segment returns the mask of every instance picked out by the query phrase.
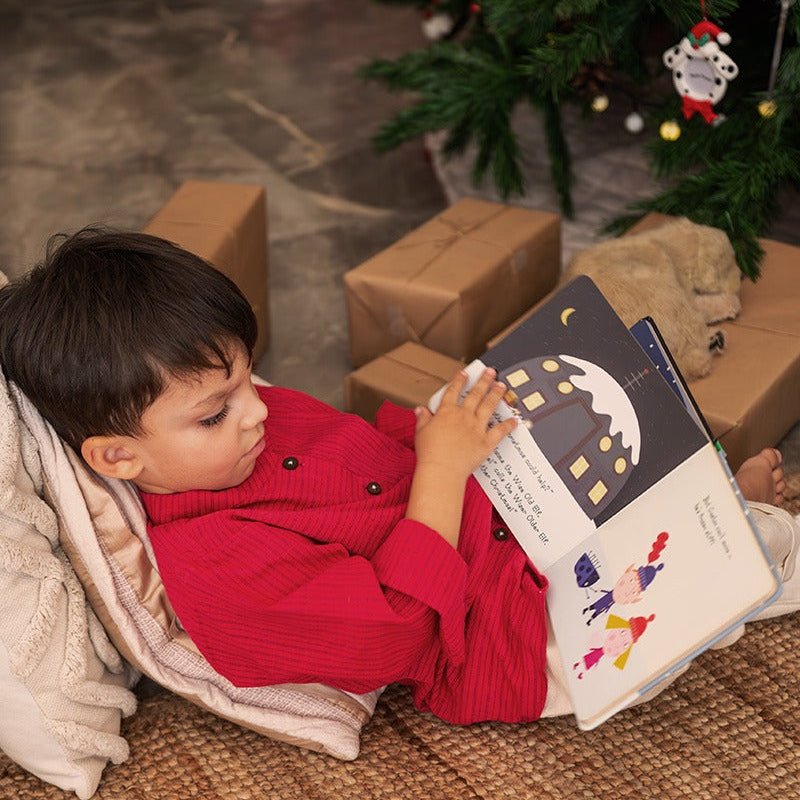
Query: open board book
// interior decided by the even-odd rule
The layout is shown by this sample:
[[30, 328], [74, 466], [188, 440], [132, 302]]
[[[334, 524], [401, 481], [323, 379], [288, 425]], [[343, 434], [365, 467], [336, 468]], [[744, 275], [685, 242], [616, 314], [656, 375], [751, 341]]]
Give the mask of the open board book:
[[[493, 366], [510, 389], [494, 417], [518, 416], [520, 424], [475, 471], [475, 476], [532, 562], [549, 579], [547, 606], [579, 727], [590, 730], [653, 688], [780, 595], [781, 582], [724, 458], [695, 409], [688, 410], [678, 391], [661, 374], [672, 368], [670, 356], [647, 320], [635, 327], [640, 346], [589, 278], [579, 277], [560, 291], [503, 340], [467, 368], [470, 386], [486, 366]], [[689, 397], [676, 369], [670, 376]], [[431, 409], [437, 408], [441, 392], [432, 398]]]

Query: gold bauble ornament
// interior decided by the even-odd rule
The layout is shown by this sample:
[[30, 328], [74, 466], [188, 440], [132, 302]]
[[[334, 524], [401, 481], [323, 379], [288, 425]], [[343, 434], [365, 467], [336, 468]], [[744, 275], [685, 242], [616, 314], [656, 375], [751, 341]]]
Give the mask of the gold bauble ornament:
[[661, 124], [659, 131], [661, 138], [667, 141], [675, 141], [681, 136], [681, 128], [677, 121], [673, 120], [667, 120]]
[[760, 115], [765, 118], [770, 118], [774, 116], [777, 110], [777, 104], [774, 100], [770, 99], [768, 100], [762, 100], [758, 105], [758, 110]]
[[594, 97], [591, 104], [592, 110], [599, 113], [604, 111], [608, 108], [609, 104], [609, 98], [604, 94], [599, 94]]

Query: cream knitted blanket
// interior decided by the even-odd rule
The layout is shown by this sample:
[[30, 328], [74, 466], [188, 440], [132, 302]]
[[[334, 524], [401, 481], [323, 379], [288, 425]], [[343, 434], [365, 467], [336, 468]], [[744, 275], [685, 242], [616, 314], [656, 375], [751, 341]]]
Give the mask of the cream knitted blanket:
[[[98, 757], [120, 763], [128, 757], [128, 744], [119, 735], [119, 717], [134, 713], [136, 698], [123, 684], [130, 684], [125, 667], [87, 603], [82, 587], [59, 544], [57, 514], [42, 500], [42, 469], [36, 442], [22, 421], [4, 376], [0, 372], [0, 583], [8, 608], [0, 622], [0, 636], [8, 651], [11, 672], [34, 696], [42, 712], [48, 732], [76, 758]], [[115, 731], [111, 732], [107, 723], [98, 724], [98, 716], [108, 718], [116, 719]], [[46, 685], [51, 677], [55, 685]]]

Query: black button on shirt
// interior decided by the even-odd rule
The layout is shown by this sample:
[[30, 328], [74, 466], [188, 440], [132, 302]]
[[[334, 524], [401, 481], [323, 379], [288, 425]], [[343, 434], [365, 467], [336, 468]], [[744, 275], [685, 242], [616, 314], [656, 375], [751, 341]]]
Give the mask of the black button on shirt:
[[508, 539], [510, 534], [506, 528], [502, 527], [498, 527], [493, 530], [493, 534], [494, 538], [498, 541], [504, 541]]
[[297, 468], [299, 464], [299, 460], [295, 457], [288, 457], [283, 460], [282, 464], [283, 468], [289, 470], [293, 470]]
[[366, 491], [373, 495], [377, 495], [381, 493], [382, 489], [379, 483], [373, 481], [368, 483], [366, 487]]

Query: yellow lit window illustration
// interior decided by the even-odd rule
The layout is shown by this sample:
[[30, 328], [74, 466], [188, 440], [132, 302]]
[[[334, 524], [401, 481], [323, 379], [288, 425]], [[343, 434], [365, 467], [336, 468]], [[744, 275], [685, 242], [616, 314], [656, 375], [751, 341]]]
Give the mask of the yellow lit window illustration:
[[615, 461], [614, 465], [614, 469], [616, 473], [620, 475], [624, 473], [627, 467], [627, 463], [625, 459], [620, 457]]
[[555, 360], [549, 359], [542, 362], [542, 367], [545, 371], [553, 373], [559, 369], [559, 364]]
[[532, 411], [544, 404], [545, 400], [541, 393], [537, 391], [530, 394], [524, 398], [522, 402], [529, 411]]
[[599, 441], [598, 446], [599, 444], [599, 449], [603, 452], [608, 452], [612, 446], [612, 442], [611, 438], [607, 436], [603, 436]]
[[524, 369], [518, 369], [507, 376], [506, 380], [509, 386], [515, 388], [529, 380], [529, 376]]
[[563, 394], [567, 394], [571, 393], [573, 389], [573, 385], [568, 381], [563, 381], [558, 384], [558, 388], [559, 392]]
[[603, 498], [608, 490], [604, 483], [601, 481], [597, 481], [597, 482], [588, 493], [589, 498], [596, 506]]
[[575, 479], [579, 479], [586, 471], [590, 467], [589, 463], [583, 455], [582, 455], [573, 462], [569, 469]]

